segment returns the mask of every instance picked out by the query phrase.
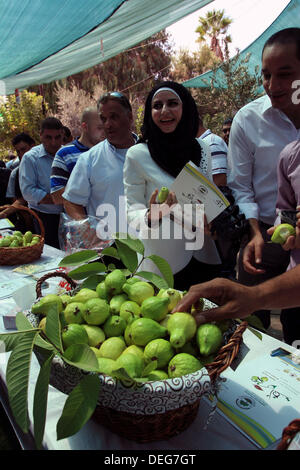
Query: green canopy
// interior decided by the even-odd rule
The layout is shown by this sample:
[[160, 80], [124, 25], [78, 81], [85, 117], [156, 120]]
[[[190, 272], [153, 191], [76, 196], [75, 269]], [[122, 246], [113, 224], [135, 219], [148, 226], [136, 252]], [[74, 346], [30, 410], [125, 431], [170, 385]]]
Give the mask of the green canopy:
[[[261, 55], [264, 44], [268, 38], [278, 31], [290, 27], [300, 27], [300, 0], [291, 0], [286, 7], [276, 19], [259, 37], [240, 53], [239, 61], [237, 61], [236, 67], [250, 52], [250, 56], [247, 65], [249, 73], [254, 75], [256, 68], [261, 69]], [[183, 85], [190, 88], [202, 88], [209, 87], [213, 74], [211, 70], [196, 77], [184, 82]], [[219, 67], [214, 76], [216, 82], [215, 86], [226, 87], [224, 84], [224, 75], [221, 69]]]
[[0, 95], [8, 95], [14, 93], [15, 89], [23, 89], [31, 85], [46, 83], [72, 75], [109, 59], [211, 2], [212, 0], [94, 0], [12, 0], [10, 2], [2, 0], [0, 4]]

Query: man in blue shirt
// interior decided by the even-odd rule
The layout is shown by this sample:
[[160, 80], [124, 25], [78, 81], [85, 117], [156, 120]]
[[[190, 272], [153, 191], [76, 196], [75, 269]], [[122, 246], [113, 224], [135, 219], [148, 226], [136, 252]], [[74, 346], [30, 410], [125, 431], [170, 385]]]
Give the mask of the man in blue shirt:
[[49, 245], [59, 248], [58, 235], [58, 229], [60, 214], [63, 209], [62, 205], [54, 204], [50, 192], [50, 181], [51, 169], [54, 157], [56, 153], [61, 146], [63, 137], [63, 126], [60, 120], [53, 117], [48, 117], [42, 121], [40, 136], [41, 144], [33, 147], [32, 149], [25, 153], [20, 164], [19, 171], [19, 180], [21, 192], [29, 207], [34, 210], [43, 222], [45, 229], [45, 242]]
[[52, 164], [51, 177], [51, 195], [55, 204], [63, 204], [62, 194], [64, 191], [68, 180], [79, 156], [104, 139], [105, 137], [102, 124], [97, 109], [91, 107], [84, 110], [81, 117], [81, 125], [82, 131], [80, 137], [76, 138], [73, 142], [60, 148], [56, 154]]
[[85, 219], [89, 216], [103, 216], [102, 209], [105, 204], [110, 204], [110, 208], [115, 210], [116, 223], [118, 224], [120, 212], [125, 215], [125, 208], [119, 208], [119, 197], [124, 195], [123, 178], [123, 168], [127, 150], [136, 142], [136, 136], [131, 132], [132, 120], [132, 113], [131, 106], [127, 98], [119, 92], [113, 92], [102, 95], [98, 101], [98, 109], [104, 128], [106, 139], [93, 147], [87, 152], [79, 157], [63, 194], [65, 210], [70, 217], [76, 220]]

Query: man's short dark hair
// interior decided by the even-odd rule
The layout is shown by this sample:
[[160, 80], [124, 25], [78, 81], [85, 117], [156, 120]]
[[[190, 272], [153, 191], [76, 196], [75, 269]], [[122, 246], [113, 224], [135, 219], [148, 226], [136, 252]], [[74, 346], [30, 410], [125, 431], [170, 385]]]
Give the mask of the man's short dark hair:
[[20, 142], [24, 142], [28, 144], [29, 145], [35, 145], [35, 142], [31, 136], [25, 133], [21, 133], [17, 135], [12, 139], [12, 145], [14, 146], [20, 143]]
[[71, 137], [72, 133], [71, 135], [71, 131], [67, 126], [63, 126], [63, 130], [65, 134], [65, 135], [67, 138]]
[[109, 101], [115, 101], [119, 103], [127, 110], [131, 112], [132, 112], [132, 108], [130, 103], [127, 97], [122, 93], [116, 91], [112, 92], [108, 92], [102, 95], [98, 100], [97, 104], [98, 112], [101, 104], [105, 104]]
[[58, 119], [54, 117], [48, 117], [44, 119], [41, 124], [41, 132], [42, 134], [45, 129], [59, 130], [61, 130], [63, 129], [63, 125], [61, 121]]
[[279, 31], [273, 34], [266, 42], [263, 48], [262, 54], [262, 56], [266, 47], [272, 46], [275, 44], [279, 44], [283, 45], [292, 44], [292, 43], [296, 44], [297, 52], [297, 57], [299, 61], [300, 59], [300, 28], [292, 27], [291, 28], [287, 28]]

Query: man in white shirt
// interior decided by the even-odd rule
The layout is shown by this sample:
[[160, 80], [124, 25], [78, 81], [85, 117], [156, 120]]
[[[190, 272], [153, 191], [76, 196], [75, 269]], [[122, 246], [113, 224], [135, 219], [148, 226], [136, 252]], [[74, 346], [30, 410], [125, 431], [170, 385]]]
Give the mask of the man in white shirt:
[[[130, 103], [124, 95], [118, 92], [111, 92], [103, 95], [98, 101], [98, 109], [103, 126], [106, 139], [93, 147], [79, 157], [68, 181], [63, 197], [65, 210], [70, 217], [76, 220], [85, 219], [89, 216], [99, 216], [103, 215], [101, 208], [105, 204], [109, 204], [115, 208], [118, 225], [119, 205], [119, 196], [124, 196], [123, 177], [123, 168], [127, 150], [135, 143], [136, 136], [131, 132], [132, 122], [132, 112]], [[124, 207], [124, 218], [125, 216], [125, 205]]]
[[[263, 84], [267, 95], [260, 98], [243, 107], [234, 117], [230, 133], [228, 159], [228, 185], [232, 189], [236, 202], [249, 221], [251, 228], [251, 239], [240, 252], [238, 281], [246, 285], [256, 285], [285, 271], [289, 261], [289, 253], [284, 251], [279, 245], [264, 243], [270, 239], [265, 232], [274, 223], [276, 216], [275, 209], [277, 193], [277, 176], [276, 172], [280, 151], [290, 142], [300, 138], [300, 105], [294, 98], [295, 89], [293, 85], [296, 80], [300, 80], [300, 28], [288, 28], [274, 34], [265, 44], [262, 55], [262, 64]], [[270, 316], [268, 311], [260, 311], [257, 315], [261, 318], [265, 327], [269, 326]]]

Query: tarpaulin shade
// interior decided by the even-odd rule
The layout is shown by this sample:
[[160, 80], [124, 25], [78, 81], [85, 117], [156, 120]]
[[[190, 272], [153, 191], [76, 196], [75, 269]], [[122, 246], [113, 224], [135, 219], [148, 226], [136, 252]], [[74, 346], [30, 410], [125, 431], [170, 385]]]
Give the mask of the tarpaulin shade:
[[72, 75], [109, 59], [211, 2], [212, 0], [50, 0], [0, 0], [0, 95], [14, 93], [16, 88], [23, 89], [31, 85], [46, 83]]
[[[272, 36], [276, 32], [285, 28], [292, 27], [300, 27], [300, 0], [291, 0], [286, 7], [276, 19], [259, 37], [240, 53], [240, 58], [236, 65], [237, 67], [245, 57], [250, 53], [249, 61], [247, 63], [247, 68], [249, 73], [254, 75], [257, 67], [260, 72], [261, 68], [261, 56], [263, 47], [268, 38]], [[216, 81], [214, 85], [217, 87], [222, 87], [226, 88], [226, 86], [224, 74], [221, 69], [217, 69], [215, 74], [211, 71], [202, 74], [183, 83], [184, 87], [197, 88], [203, 88], [208, 87], [211, 81], [212, 77], [214, 77]], [[257, 13], [259, 17], [259, 6]]]

